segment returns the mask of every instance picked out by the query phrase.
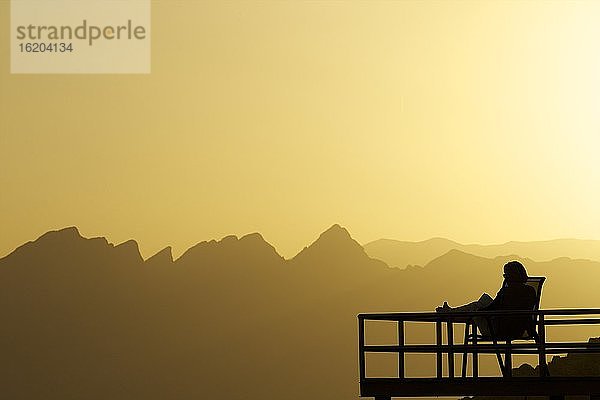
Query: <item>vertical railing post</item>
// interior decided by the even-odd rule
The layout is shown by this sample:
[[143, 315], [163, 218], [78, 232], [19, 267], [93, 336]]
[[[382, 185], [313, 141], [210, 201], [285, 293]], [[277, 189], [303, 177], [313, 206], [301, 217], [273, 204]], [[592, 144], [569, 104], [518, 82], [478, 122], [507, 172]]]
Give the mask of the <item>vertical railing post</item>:
[[462, 373], [461, 375], [463, 378], [467, 376], [467, 370], [468, 352], [466, 348], [468, 344], [469, 333], [470, 331], [470, 326], [471, 322], [467, 321], [465, 324], [463, 343], [465, 347], [463, 351], [462, 360]]
[[405, 359], [404, 358], [404, 320], [398, 320], [398, 344], [399, 348], [398, 353], [398, 378], [404, 378], [405, 375], [404, 372], [405, 365], [404, 364]]
[[451, 319], [447, 321], [447, 341], [449, 346], [448, 357], [448, 375], [450, 378], [454, 378], [454, 351], [453, 349], [454, 343], [453, 324]]
[[548, 376], [549, 373], [546, 361], [546, 352], [545, 345], [546, 347], [545, 332], [545, 323], [543, 314], [538, 314], [538, 336], [539, 340], [538, 347], [538, 352], [539, 358], [538, 362], [539, 366], [540, 376]]
[[477, 378], [478, 376], [478, 352], [477, 347], [478, 343], [477, 334], [477, 329], [478, 329], [475, 323], [471, 324], [471, 325], [473, 341], [473, 346], [474, 346], [472, 354], [472, 359], [473, 375], [472, 373], [473, 378]]
[[442, 378], [442, 363], [443, 365], [442, 356], [442, 351], [440, 347], [442, 344], [442, 324], [441, 320], [436, 320], [436, 345], [438, 346], [437, 350], [436, 365], [437, 374], [437, 378]]
[[511, 344], [512, 346], [511, 340], [506, 340], [506, 345], [507, 347], [505, 353], [505, 361], [504, 359], [506, 377], [512, 377], [512, 353]]
[[359, 332], [358, 331], [359, 339], [359, 370], [360, 382], [364, 381], [366, 376], [365, 369], [365, 356], [364, 352], [365, 340], [365, 323], [363, 317], [359, 316], [358, 318], [359, 324], [359, 328], [358, 326]]

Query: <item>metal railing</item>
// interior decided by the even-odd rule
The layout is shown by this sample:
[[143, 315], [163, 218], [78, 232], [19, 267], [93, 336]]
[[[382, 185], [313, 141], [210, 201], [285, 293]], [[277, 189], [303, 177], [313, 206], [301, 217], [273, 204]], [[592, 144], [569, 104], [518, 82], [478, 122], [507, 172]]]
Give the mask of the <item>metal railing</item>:
[[[472, 378], [478, 377], [478, 354], [504, 354], [506, 367], [509, 371], [512, 367], [512, 355], [517, 354], [538, 354], [540, 366], [546, 365], [546, 354], [583, 353], [600, 353], [600, 343], [578, 342], [546, 342], [546, 326], [567, 325], [581, 325], [600, 324], [600, 309], [563, 309], [528, 311], [488, 311], [466, 312], [447, 312], [359, 314], [358, 318], [359, 358], [359, 371], [361, 383], [369, 379], [366, 375], [365, 353], [398, 353], [398, 378], [400, 382], [405, 378], [405, 355], [409, 353], [427, 353], [436, 355], [436, 379], [455, 379], [454, 354], [463, 353], [463, 372], [462, 377], [466, 377], [466, 357], [470, 354], [472, 358]], [[454, 344], [454, 325], [472, 323], [473, 317], [517, 316], [530, 315], [536, 319], [537, 339], [522, 343], [514, 343], [510, 340], [503, 340], [504, 343], [478, 343], [476, 335], [473, 343]], [[365, 321], [386, 321], [397, 322], [398, 345], [365, 345]], [[435, 324], [436, 344], [410, 345], [405, 343], [405, 322], [428, 322]], [[443, 377], [443, 354], [447, 354], [448, 366], [448, 377]], [[443, 343], [443, 327], [445, 323], [447, 332], [447, 344]], [[594, 316], [585, 318], [576, 318], [579, 316]], [[543, 367], [538, 370], [543, 374]]]

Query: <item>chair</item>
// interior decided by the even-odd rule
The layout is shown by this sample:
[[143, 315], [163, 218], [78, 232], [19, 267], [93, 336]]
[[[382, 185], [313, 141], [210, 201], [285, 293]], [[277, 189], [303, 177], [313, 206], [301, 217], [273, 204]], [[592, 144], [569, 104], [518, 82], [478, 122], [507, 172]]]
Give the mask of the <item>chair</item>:
[[[465, 325], [464, 345], [471, 343], [475, 344], [479, 341], [490, 341], [497, 345], [498, 340], [506, 341], [507, 346], [514, 340], [534, 340], [540, 347], [540, 367], [543, 375], [549, 375], [545, 357], [542, 353], [540, 337], [536, 329], [538, 320], [538, 314], [533, 314], [530, 319], [519, 316], [486, 317], [491, 332], [489, 336], [484, 336], [478, 333], [478, 329], [472, 318]], [[502, 324], [509, 324], [511, 320], [517, 320], [522, 334], [515, 336], [494, 334], [494, 318], [502, 318]], [[536, 293], [536, 299], [532, 311], [538, 311], [540, 302], [542, 287], [546, 277], [528, 277], [526, 284], [534, 288]], [[505, 360], [503, 361], [499, 350], [496, 354], [501, 371], [504, 377], [510, 377], [512, 373], [510, 349], [505, 352]], [[463, 352], [462, 376], [466, 378], [467, 360], [467, 351]], [[473, 362], [476, 363], [476, 358], [474, 354]]]

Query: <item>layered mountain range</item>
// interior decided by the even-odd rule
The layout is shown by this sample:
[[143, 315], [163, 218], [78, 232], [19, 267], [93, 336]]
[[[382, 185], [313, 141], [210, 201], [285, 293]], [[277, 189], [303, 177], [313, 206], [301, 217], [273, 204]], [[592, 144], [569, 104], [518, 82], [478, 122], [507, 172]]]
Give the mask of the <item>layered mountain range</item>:
[[479, 244], [464, 244], [443, 238], [433, 238], [423, 241], [414, 242], [389, 239], [381, 239], [370, 242], [364, 245], [364, 249], [370, 256], [385, 261], [388, 265], [402, 268], [415, 265], [424, 265], [451, 250], [459, 250], [463, 252], [488, 258], [500, 255], [515, 254], [538, 261], [550, 261], [557, 258], [566, 257], [576, 259], [586, 259], [600, 261], [600, 240], [562, 239], [543, 241], [535, 241], [525, 242], [513, 241], [500, 244], [483, 245]]
[[[484, 290], [493, 295], [501, 283], [501, 266], [509, 259], [521, 259], [531, 274], [548, 276], [542, 300], [542, 307], [597, 307], [600, 303], [595, 281], [600, 275], [600, 262], [562, 258], [539, 263], [510, 253], [487, 258], [452, 249], [418, 268], [398, 269], [372, 257], [340, 225], [334, 225], [292, 259], [286, 260], [258, 233], [198, 243], [174, 261], [169, 247], [144, 261], [134, 240], [115, 245], [102, 238], [83, 238], [75, 227], [49, 232], [0, 259], [0, 346], [3, 361], [0, 365], [0, 387], [5, 398], [18, 399], [44, 398], [49, 399], [173, 399], [199, 397], [260, 399], [351, 398], [358, 397], [356, 337], [356, 314], [363, 312], [431, 310], [445, 300], [456, 305], [479, 297]], [[594, 332], [575, 332], [582, 337], [594, 336]], [[385, 338], [384, 326], [381, 340], [395, 341], [393, 335]], [[424, 331], [416, 330], [414, 340], [419, 340]]]

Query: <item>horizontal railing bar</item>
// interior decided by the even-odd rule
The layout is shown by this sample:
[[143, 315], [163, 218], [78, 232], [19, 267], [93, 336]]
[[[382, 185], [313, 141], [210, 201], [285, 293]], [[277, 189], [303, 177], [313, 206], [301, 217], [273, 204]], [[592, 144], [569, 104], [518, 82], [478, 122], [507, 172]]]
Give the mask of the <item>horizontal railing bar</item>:
[[[552, 349], [545, 352], [547, 354], [567, 354], [576, 353], [595, 354], [599, 354], [600, 351], [591, 353], [586, 351], [583, 349]], [[518, 349], [511, 351], [511, 354], [539, 355], [539, 351], [532, 349]], [[407, 351], [403, 354], [436, 354], [436, 351], [426, 350], [416, 350], [412, 351]], [[485, 350], [481, 350], [477, 351], [477, 355], [486, 354], [495, 354], [500, 350], [492, 350], [489, 349]], [[364, 354], [371, 353], [382, 353], [397, 354], [397, 352], [389, 351], [368, 351]], [[460, 352], [456, 352], [453, 354], [460, 354]], [[441, 354], [447, 354], [445, 351]], [[471, 353], [467, 352], [469, 354]]]
[[580, 395], [590, 396], [588, 395], [600, 392], [600, 377], [559, 377], [555, 376], [547, 377], [498, 377], [434, 378], [368, 378], [360, 382], [360, 395], [364, 397], [379, 397], [383, 398], [404, 397], [430, 397], [447, 396], [457, 398], [468, 396], [518, 396], [523, 399], [523, 396]]
[[358, 315], [358, 319], [369, 320], [407, 321], [417, 322], [436, 321], [443, 321], [459, 319], [467, 317], [482, 316], [509, 315], [538, 315], [551, 316], [574, 315], [590, 315], [595, 314], [600, 315], [600, 309], [596, 308], [589, 308], [585, 309], [557, 309], [530, 311], [528, 310], [508, 310], [486, 311], [475, 311], [471, 312], [461, 311], [453, 311], [440, 313], [434, 312], [416, 312], [380, 313], [363, 313]]
[[[576, 349], [557, 348], [555, 349], [548, 349], [544, 352], [547, 354], [569, 354], [573, 353], [584, 354], [600, 354], [600, 350]], [[510, 351], [513, 354], [539, 354], [538, 350], [532, 349], [514, 349]], [[425, 354], [436, 354], [437, 352], [430, 349], [415, 349], [417, 350], [405, 351], [404, 354], [420, 353]], [[365, 353], [397, 353], [397, 351], [393, 351], [384, 349], [377, 350], [371, 349], [373, 350], [365, 351]], [[494, 354], [501, 350], [486, 349], [482, 350], [478, 350], [477, 353], [480, 354]], [[459, 354], [461, 352], [455, 352], [455, 354]], [[443, 354], [447, 354], [447, 352], [442, 352]], [[468, 354], [472, 352], [467, 351]]]
[[[390, 351], [394, 352], [403, 351], [407, 352], [424, 349], [433, 351], [434, 352], [439, 351], [448, 352], [446, 351], [481, 350], [485, 349], [496, 350], [517, 349], [533, 349], [538, 350], [540, 346], [533, 342], [531, 343], [513, 343], [509, 345], [502, 343], [495, 344], [489, 343], [468, 344], [468, 345], [461, 344], [449, 345], [445, 344], [441, 345], [430, 344], [420, 345], [406, 345], [402, 346], [394, 345], [364, 345], [363, 350], [367, 352], [382, 351]], [[542, 347], [545, 349], [584, 349], [591, 352], [600, 352], [600, 343], [596, 344], [585, 342], [556, 342], [552, 343], [547, 343]]]
[[[600, 349], [570, 349], [558, 347], [556, 348], [546, 349], [545, 353], [550, 353], [554, 352], [555, 354], [572, 353], [577, 353], [596, 354], [600, 353]], [[404, 354], [413, 353], [425, 353], [436, 354], [438, 351], [427, 348], [421, 348], [417, 347], [409, 350], [404, 350]], [[365, 350], [365, 353], [398, 353], [397, 349], [378, 348], [378, 349], [370, 348], [372, 349]], [[523, 354], [538, 354], [540, 350], [534, 349], [512, 349], [511, 352], [516, 353], [523, 352]], [[477, 350], [477, 353], [484, 353], [486, 352], [491, 354], [499, 351], [503, 351], [505, 349], [492, 349], [488, 347], [488, 348]], [[469, 353], [476, 349], [470, 348], [472, 349], [461, 349], [461, 351], [454, 351], [458, 354], [465, 350]], [[443, 353], [447, 353], [448, 352], [439, 350]]]
[[545, 325], [567, 325], [571, 324], [575, 325], [588, 324], [600, 324], [600, 318], [584, 318], [580, 319], [549, 319], [551, 320], [546, 319], [544, 322]]

